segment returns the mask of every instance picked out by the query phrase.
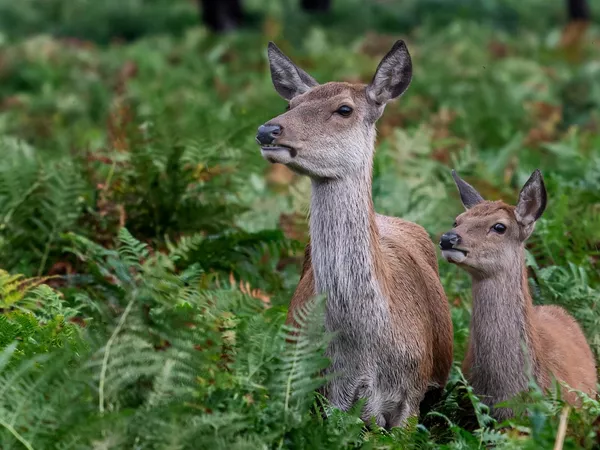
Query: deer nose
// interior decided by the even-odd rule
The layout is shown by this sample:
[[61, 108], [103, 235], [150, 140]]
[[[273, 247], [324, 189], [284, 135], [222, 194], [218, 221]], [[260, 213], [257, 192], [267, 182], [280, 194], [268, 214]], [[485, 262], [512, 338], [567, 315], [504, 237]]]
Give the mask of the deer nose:
[[453, 248], [461, 242], [461, 239], [459, 235], [453, 232], [449, 232], [442, 235], [440, 241], [439, 245], [442, 250], [449, 250]]
[[282, 127], [278, 125], [272, 125], [267, 124], [259, 126], [256, 138], [257, 143], [261, 145], [272, 145], [275, 139], [281, 135]]

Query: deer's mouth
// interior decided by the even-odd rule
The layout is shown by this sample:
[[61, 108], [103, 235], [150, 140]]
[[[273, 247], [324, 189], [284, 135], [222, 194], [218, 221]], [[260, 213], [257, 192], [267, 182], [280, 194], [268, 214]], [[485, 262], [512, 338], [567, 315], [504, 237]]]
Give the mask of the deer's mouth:
[[468, 251], [463, 249], [457, 248], [454, 248], [446, 250], [442, 250], [442, 256], [449, 262], [460, 263], [464, 262], [468, 255]]
[[274, 145], [261, 145], [261, 152], [263, 156], [267, 160], [272, 163], [284, 163], [288, 162], [290, 158], [296, 157], [297, 151], [292, 147], [284, 145], [278, 144]]

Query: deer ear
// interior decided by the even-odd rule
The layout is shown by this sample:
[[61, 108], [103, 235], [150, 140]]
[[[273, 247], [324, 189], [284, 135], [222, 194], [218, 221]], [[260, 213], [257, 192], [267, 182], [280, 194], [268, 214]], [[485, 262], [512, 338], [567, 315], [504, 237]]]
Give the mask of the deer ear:
[[547, 200], [547, 193], [541, 172], [537, 168], [525, 184], [521, 190], [515, 212], [516, 219], [523, 229], [527, 238], [532, 233], [534, 224], [541, 216], [546, 208]]
[[402, 94], [410, 84], [412, 76], [412, 64], [410, 55], [404, 41], [398, 40], [380, 62], [371, 83], [367, 87], [367, 97], [369, 101], [377, 105], [383, 105]]
[[314, 78], [298, 67], [285, 55], [281, 51], [273, 42], [269, 42], [268, 47], [268, 56], [272, 81], [277, 92], [285, 99], [289, 101], [296, 96], [301, 94], [307, 91], [311, 88], [319, 84]]
[[479, 194], [475, 188], [459, 177], [455, 170], [452, 170], [452, 176], [458, 188], [462, 203], [467, 210], [471, 208], [477, 204], [484, 201], [483, 197]]

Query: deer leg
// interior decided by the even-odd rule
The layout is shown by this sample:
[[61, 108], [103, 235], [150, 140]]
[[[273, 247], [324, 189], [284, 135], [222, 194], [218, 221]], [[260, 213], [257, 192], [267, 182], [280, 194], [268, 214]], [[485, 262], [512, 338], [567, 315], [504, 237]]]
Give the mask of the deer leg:
[[419, 415], [419, 405], [420, 401], [419, 398], [414, 398], [408, 399], [399, 402], [395, 408], [387, 415], [386, 422], [386, 428], [390, 429], [391, 428], [405, 425], [406, 420], [410, 417]]
[[[355, 394], [357, 391], [357, 383], [355, 378], [347, 376], [341, 376], [328, 382], [322, 389], [322, 393], [333, 407], [337, 408], [343, 411], [349, 410], [353, 405], [355, 401]], [[331, 371], [327, 371], [325, 373], [327, 374]]]
[[385, 416], [377, 406], [372, 402], [370, 398], [367, 398], [363, 410], [361, 414], [361, 418], [366, 424], [371, 423], [371, 420], [374, 418], [376, 424], [380, 427], [386, 427], [387, 420]]
[[387, 420], [384, 412], [386, 402], [382, 397], [381, 392], [373, 385], [374, 379], [369, 377], [361, 379], [356, 391], [355, 400], [365, 399], [365, 404], [361, 416], [362, 420], [368, 423], [374, 417], [376, 424], [380, 427], [387, 427]]

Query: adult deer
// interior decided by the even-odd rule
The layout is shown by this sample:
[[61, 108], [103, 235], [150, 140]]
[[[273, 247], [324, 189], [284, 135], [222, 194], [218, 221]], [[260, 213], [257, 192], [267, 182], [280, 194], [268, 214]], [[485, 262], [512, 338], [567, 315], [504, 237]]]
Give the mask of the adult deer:
[[269, 43], [268, 52], [272, 78], [276, 91], [289, 102], [288, 111], [259, 127], [257, 136], [264, 158], [273, 163], [281, 163], [312, 180], [310, 215], [310, 242], [306, 249], [301, 279], [291, 301], [287, 322], [293, 321], [295, 311], [317, 294], [327, 294], [325, 328], [337, 334], [326, 350], [331, 362], [330, 370], [338, 374], [324, 389], [324, 393], [333, 405], [343, 410], [350, 408], [358, 399], [366, 398], [362, 419], [374, 417], [378, 425], [388, 427], [401, 425], [408, 417], [417, 413], [427, 391], [438, 392], [446, 383], [452, 361], [452, 326], [448, 303], [439, 280], [435, 249], [426, 231], [419, 225], [374, 213], [371, 190], [375, 135], [375, 123], [382, 114], [386, 103], [401, 95], [410, 84], [412, 73], [411, 57], [403, 41], [398, 41], [380, 63], [370, 85], [332, 82], [321, 85], [284, 55], [273, 43]]
[[[468, 351], [462, 366], [476, 393], [490, 406], [506, 400], [527, 389], [530, 373], [542, 389], [552, 388], [552, 376], [573, 388], [593, 395], [596, 388], [596, 369], [593, 355], [577, 322], [563, 309], [557, 306], [534, 306], [528, 287], [524, 250], [526, 241], [546, 206], [546, 191], [541, 173], [537, 169], [521, 190], [517, 206], [510, 206], [501, 201], [485, 201], [473, 187], [452, 172], [466, 211], [457, 217], [453, 229], [441, 237], [440, 246], [445, 259], [467, 271], [472, 277], [473, 306]], [[497, 408], [494, 413], [500, 420], [512, 416], [510, 408]], [[563, 396], [568, 402], [576, 404], [579, 397], [568, 389], [563, 389]]]

